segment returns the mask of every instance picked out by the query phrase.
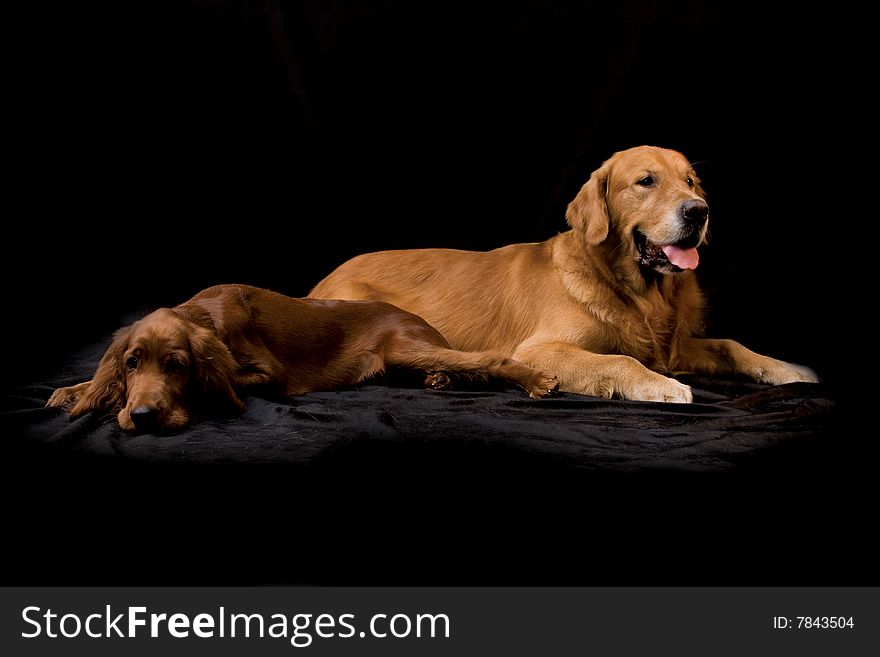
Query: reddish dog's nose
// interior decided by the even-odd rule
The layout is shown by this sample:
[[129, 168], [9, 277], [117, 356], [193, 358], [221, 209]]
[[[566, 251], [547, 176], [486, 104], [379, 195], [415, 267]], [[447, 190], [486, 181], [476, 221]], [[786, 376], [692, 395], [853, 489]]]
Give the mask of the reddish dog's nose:
[[156, 427], [158, 418], [158, 409], [143, 405], [135, 408], [130, 411], [130, 416], [132, 421], [135, 425], [136, 429], [141, 430], [148, 430]]
[[703, 225], [707, 221], [709, 212], [709, 207], [707, 203], [701, 199], [690, 199], [681, 204], [680, 212], [682, 217], [687, 224], [698, 227]]

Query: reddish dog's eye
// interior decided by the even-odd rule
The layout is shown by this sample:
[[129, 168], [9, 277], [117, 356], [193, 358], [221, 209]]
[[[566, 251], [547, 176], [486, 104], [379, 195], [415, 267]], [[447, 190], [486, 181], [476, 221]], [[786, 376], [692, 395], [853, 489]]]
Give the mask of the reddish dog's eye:
[[133, 356], [129, 358], [128, 358], [126, 362], [126, 367], [130, 370], [134, 370], [137, 368], [138, 362], [137, 358]]
[[174, 358], [167, 359], [165, 366], [165, 371], [168, 373], [172, 373], [180, 371], [183, 367], [183, 364], [178, 360]]
[[690, 177], [689, 176], [686, 180], [687, 183], [689, 187], [693, 187], [694, 186], [694, 182], [692, 178]]
[[637, 181], [637, 184], [644, 187], [649, 187], [653, 185], [655, 181], [652, 175], [648, 175]]

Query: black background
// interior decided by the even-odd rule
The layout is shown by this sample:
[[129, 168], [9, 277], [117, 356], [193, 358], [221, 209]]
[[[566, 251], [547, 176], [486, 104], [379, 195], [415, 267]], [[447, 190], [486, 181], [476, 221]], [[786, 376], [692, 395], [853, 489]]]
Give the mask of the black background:
[[679, 149], [697, 163], [712, 206], [712, 245], [705, 249], [700, 274], [712, 297], [712, 333], [812, 366], [826, 377], [837, 375], [839, 286], [854, 259], [841, 251], [839, 224], [849, 220], [839, 207], [853, 190], [838, 177], [854, 132], [854, 91], [838, 75], [853, 60], [845, 45], [853, 18], [799, 10], [775, 15], [747, 4], [686, 2], [441, 2], [180, 2], [134, 7], [118, 3], [33, 5], [11, 20], [15, 79], [11, 192], [15, 198], [3, 267], [10, 307], [20, 309], [22, 320], [7, 326], [24, 346], [7, 354], [12, 370], [27, 374], [117, 326], [123, 314], [136, 309], [175, 305], [205, 286], [221, 282], [247, 282], [302, 296], [335, 266], [359, 252], [392, 248], [438, 246], [484, 250], [519, 241], [540, 241], [565, 228], [564, 208], [593, 170], [615, 150], [646, 143]]
[[[696, 163], [712, 208], [711, 244], [703, 249], [699, 275], [711, 299], [710, 333], [735, 338], [758, 351], [814, 367], [829, 385], [843, 393], [855, 347], [844, 291], [852, 288], [854, 255], [847, 245], [859, 183], [843, 175], [858, 136], [855, 90], [839, 76], [859, 58], [849, 46], [858, 17], [800, 7], [790, 12], [736, 2], [435, 2], [327, 0], [181, 1], [166, 3], [33, 3], [10, 11], [12, 108], [8, 184], [11, 195], [3, 264], [7, 376], [11, 383], [31, 382], [56, 369], [70, 351], [106, 336], [130, 312], [179, 303], [206, 286], [223, 282], [249, 283], [300, 296], [346, 258], [371, 250], [436, 246], [483, 250], [519, 241], [541, 241], [564, 229], [564, 208], [593, 170], [615, 151], [645, 143], [679, 149]], [[461, 564], [459, 584], [480, 569]], [[226, 473], [206, 472], [205, 481], [220, 481]], [[446, 535], [450, 550], [468, 548]]]

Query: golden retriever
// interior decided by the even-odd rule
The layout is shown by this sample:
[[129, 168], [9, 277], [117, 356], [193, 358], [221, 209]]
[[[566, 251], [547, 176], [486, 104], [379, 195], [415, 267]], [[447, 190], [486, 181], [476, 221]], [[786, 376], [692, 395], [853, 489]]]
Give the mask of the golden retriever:
[[561, 390], [589, 395], [651, 401], [692, 402], [691, 388], [667, 375], [686, 372], [741, 374], [769, 384], [818, 381], [812, 370], [754, 353], [733, 340], [700, 338], [705, 304], [693, 270], [699, 265], [699, 248], [706, 240], [709, 211], [699, 179], [689, 161], [675, 150], [643, 146], [616, 153], [592, 174], [566, 210], [570, 229], [542, 243], [510, 245], [488, 252], [429, 249], [379, 252], [358, 256], [340, 266], [313, 289], [310, 297], [384, 300], [423, 317], [459, 349], [497, 350], [525, 363], [557, 373]]
[[354, 385], [393, 366], [428, 371], [427, 385], [449, 387], [449, 374], [481, 379], [493, 376], [522, 386], [533, 397], [543, 397], [558, 386], [554, 376], [493, 352], [463, 352], [450, 349], [446, 340], [422, 319], [384, 302], [328, 301], [291, 298], [275, 292], [244, 285], [222, 285], [206, 289], [176, 308], [161, 308], [116, 333], [91, 381], [54, 391], [46, 406], [68, 408], [74, 417], [93, 410], [116, 412], [119, 426], [125, 430], [176, 430], [188, 424], [191, 405], [244, 409], [238, 394], [246, 388], [261, 387], [277, 395], [289, 396]]

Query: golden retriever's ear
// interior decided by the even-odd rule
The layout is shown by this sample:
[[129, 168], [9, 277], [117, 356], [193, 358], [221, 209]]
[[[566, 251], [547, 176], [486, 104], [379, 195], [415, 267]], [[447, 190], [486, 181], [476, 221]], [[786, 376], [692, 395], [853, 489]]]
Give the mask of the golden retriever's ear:
[[76, 402], [70, 410], [71, 417], [77, 417], [91, 411], [114, 411], [119, 409], [125, 401], [126, 388], [123, 358], [128, 345], [131, 327], [120, 328], [114, 335], [113, 341], [101, 359], [95, 374], [87, 390]]
[[589, 245], [597, 245], [604, 241], [608, 236], [610, 221], [606, 201], [606, 197], [610, 165], [608, 161], [604, 165], [594, 172], [567, 208], [566, 219], [570, 227], [580, 233]]
[[200, 391], [208, 398], [221, 397], [239, 410], [244, 410], [245, 406], [238, 396], [233, 387], [234, 378], [238, 365], [226, 345], [209, 329], [193, 324], [189, 336], [191, 349], [194, 359], [194, 375], [196, 379], [195, 384], [202, 387]]

